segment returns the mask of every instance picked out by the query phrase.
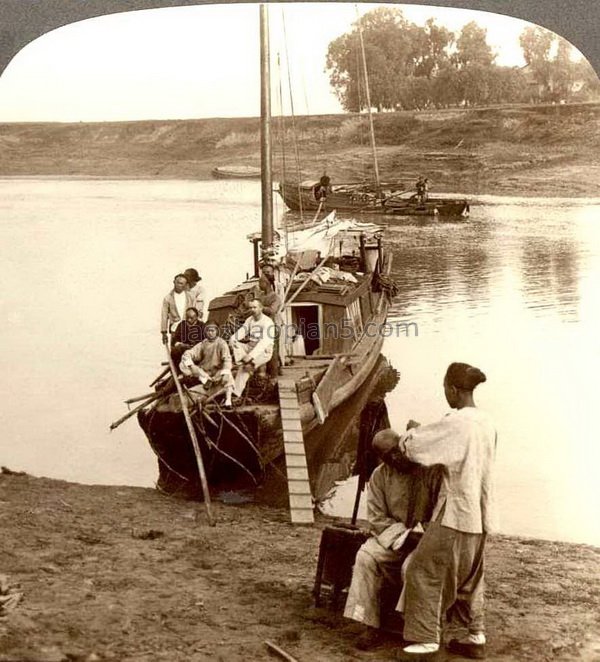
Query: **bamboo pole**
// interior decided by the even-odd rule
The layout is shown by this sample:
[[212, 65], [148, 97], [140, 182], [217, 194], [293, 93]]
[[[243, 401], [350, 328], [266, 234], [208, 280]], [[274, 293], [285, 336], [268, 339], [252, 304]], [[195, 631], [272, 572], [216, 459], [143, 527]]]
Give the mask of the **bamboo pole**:
[[110, 424], [110, 429], [111, 431], [115, 429], [139, 411], [144, 408], [151, 403], [164, 395], [161, 393], [155, 393], [142, 402], [142, 403], [116, 421]]
[[210, 526], [215, 526], [216, 522], [212, 513], [210, 495], [204, 465], [197, 437], [189, 411], [188, 405], [173, 362], [168, 345], [165, 345], [165, 349], [168, 359], [169, 367], [177, 389], [189, 434], [191, 439], [201, 481], [208, 521]]

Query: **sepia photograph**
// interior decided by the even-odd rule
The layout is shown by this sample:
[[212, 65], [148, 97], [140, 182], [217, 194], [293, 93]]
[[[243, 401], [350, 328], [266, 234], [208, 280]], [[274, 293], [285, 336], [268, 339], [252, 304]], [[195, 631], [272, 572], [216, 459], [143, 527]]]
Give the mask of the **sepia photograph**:
[[596, 45], [600, 7], [486, 0], [394, 3], [298, 2], [207, 2], [191, 0], [0, 0], [0, 247], [2, 280], [2, 432], [0, 452], [0, 662], [407, 661], [600, 662], [600, 501], [596, 410], [600, 365], [600, 53]]

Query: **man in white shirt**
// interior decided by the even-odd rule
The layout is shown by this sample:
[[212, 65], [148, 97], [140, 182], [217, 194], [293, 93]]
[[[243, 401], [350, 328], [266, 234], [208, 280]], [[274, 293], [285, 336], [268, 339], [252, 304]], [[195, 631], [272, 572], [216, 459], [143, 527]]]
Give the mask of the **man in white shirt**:
[[187, 278], [182, 274], [177, 274], [174, 279], [173, 284], [173, 289], [163, 298], [161, 313], [161, 332], [163, 344], [167, 344], [169, 331], [173, 332], [180, 321], [184, 319], [188, 308], [193, 307], [191, 293], [187, 290], [188, 284]]
[[437, 658], [445, 619], [459, 623], [466, 628], [466, 637], [449, 641], [448, 651], [468, 658], [483, 659], [486, 653], [484, 606], [484, 550], [487, 534], [495, 528], [495, 521], [492, 473], [496, 446], [496, 431], [488, 415], [475, 406], [473, 392], [477, 385], [486, 381], [486, 377], [479, 369], [464, 363], [452, 363], [446, 372], [444, 390], [448, 404], [455, 410], [436, 422], [422, 426], [411, 420], [408, 433], [398, 436], [396, 448], [409, 460], [425, 466], [442, 465], [444, 470], [442, 483], [432, 519], [407, 568], [405, 587], [404, 638], [409, 643], [398, 655], [397, 660], [432, 660]]
[[234, 361], [239, 366], [235, 377], [234, 394], [239, 397], [242, 395], [250, 375], [258, 368], [268, 363], [272, 356], [275, 336], [275, 326], [272, 319], [263, 313], [263, 306], [260, 300], [254, 299], [249, 303], [251, 314], [231, 338], [230, 343]]

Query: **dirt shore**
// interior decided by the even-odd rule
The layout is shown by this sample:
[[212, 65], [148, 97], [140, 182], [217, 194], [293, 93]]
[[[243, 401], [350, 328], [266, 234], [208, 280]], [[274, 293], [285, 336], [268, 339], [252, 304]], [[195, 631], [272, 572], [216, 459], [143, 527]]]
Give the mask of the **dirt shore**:
[[[5, 574], [4, 593], [23, 594], [22, 600], [0, 619], [0, 662], [90, 662], [108, 660], [123, 662], [195, 662], [203, 660], [240, 661], [273, 659], [264, 641], [271, 640], [299, 661], [394, 660], [395, 643], [368, 653], [356, 651], [353, 643], [360, 628], [327, 610], [312, 607], [312, 593], [321, 528], [328, 523], [323, 517], [315, 527], [291, 527], [286, 511], [258, 506], [214, 504], [218, 525], [209, 527], [201, 504], [170, 499], [150, 489], [78, 485], [25, 475], [0, 474], [0, 574]], [[490, 540], [488, 556], [488, 614], [489, 660], [500, 662], [566, 660], [600, 660], [599, 548], [497, 535]]]
[[[412, 190], [419, 174], [429, 177], [432, 193], [481, 194], [564, 197], [600, 197], [600, 103], [553, 106], [540, 105], [386, 113], [374, 116], [381, 179]], [[81, 177], [128, 179], [209, 179], [214, 166], [239, 165], [260, 166], [259, 123], [257, 118], [216, 119], [74, 124], [0, 124], [0, 177]], [[298, 117], [292, 132], [290, 118], [273, 120], [273, 164], [275, 181], [281, 178], [318, 179], [326, 167], [333, 183], [374, 180], [372, 156], [365, 119], [344, 114]]]

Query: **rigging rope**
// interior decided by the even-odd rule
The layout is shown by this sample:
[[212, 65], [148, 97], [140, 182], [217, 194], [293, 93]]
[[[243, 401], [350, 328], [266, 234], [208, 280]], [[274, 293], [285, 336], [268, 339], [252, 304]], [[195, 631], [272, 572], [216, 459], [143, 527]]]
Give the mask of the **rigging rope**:
[[292, 125], [296, 163], [298, 182], [298, 195], [300, 216], [301, 224], [304, 225], [301, 191], [301, 178], [300, 161], [296, 129], [295, 120], [295, 116], [291, 80], [291, 75], [287, 36], [285, 17], [283, 7], [282, 9], [282, 19], [285, 51], [287, 64], [288, 82], [288, 86], [290, 98], [290, 102]]

